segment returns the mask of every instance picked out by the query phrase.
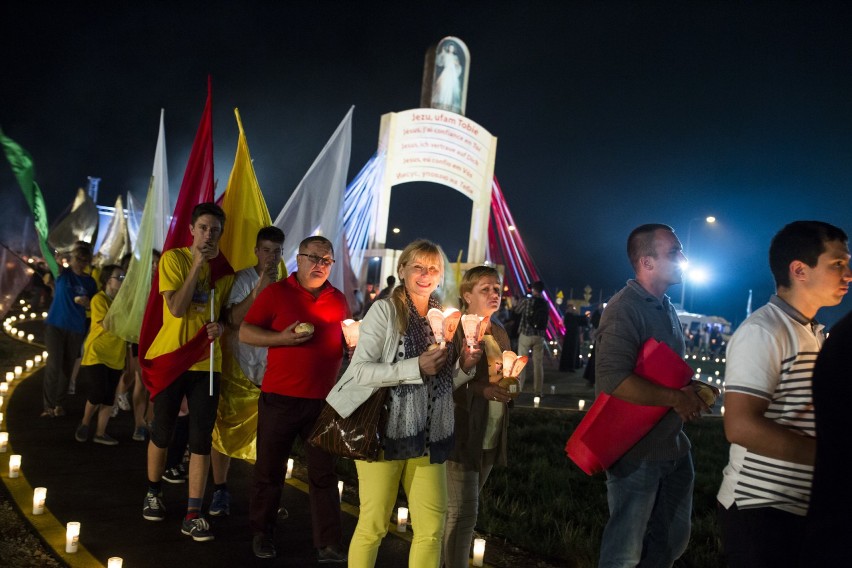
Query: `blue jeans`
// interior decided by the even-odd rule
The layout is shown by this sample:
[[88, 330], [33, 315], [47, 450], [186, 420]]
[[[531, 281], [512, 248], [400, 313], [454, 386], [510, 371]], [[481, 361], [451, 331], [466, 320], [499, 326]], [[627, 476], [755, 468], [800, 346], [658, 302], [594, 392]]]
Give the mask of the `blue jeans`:
[[603, 533], [599, 568], [632, 567], [671, 567], [686, 549], [690, 537], [694, 471], [691, 452], [676, 460], [628, 462], [620, 459], [607, 473], [607, 493], [610, 516]]

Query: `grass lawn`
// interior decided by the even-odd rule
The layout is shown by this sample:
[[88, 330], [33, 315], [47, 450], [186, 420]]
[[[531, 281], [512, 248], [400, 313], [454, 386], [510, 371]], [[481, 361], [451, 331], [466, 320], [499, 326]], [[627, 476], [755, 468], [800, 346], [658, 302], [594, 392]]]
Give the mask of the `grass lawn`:
[[[604, 473], [589, 477], [567, 458], [563, 449], [566, 441], [584, 414], [572, 411], [516, 409], [512, 412], [509, 434], [509, 468], [494, 470], [481, 496], [478, 530], [505, 538], [517, 546], [549, 559], [560, 566], [584, 568], [596, 566], [602, 530], [608, 516]], [[715, 514], [715, 496], [721, 480], [721, 472], [728, 459], [728, 444], [724, 437], [721, 418], [705, 418], [700, 423], [687, 425], [686, 431], [692, 442], [696, 473], [692, 535], [688, 549], [676, 566], [689, 567], [718, 567], [721, 563]]]

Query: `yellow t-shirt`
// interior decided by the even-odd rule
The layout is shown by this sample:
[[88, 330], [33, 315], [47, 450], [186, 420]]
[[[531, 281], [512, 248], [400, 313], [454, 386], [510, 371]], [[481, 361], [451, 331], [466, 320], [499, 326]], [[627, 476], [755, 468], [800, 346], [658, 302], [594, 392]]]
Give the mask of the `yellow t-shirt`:
[[112, 302], [105, 292], [100, 291], [90, 301], [91, 317], [90, 329], [84, 343], [84, 351], [81, 364], [86, 366], [91, 365], [102, 364], [119, 371], [125, 367], [126, 345], [124, 340], [103, 328], [103, 321]]
[[[230, 293], [234, 278], [233, 274], [219, 278], [215, 283], [213, 319], [210, 314], [210, 266], [206, 262], [201, 269], [191, 303], [185, 315], [180, 318], [174, 317], [169, 310], [167, 303], [163, 300], [163, 325], [144, 357], [150, 359], [174, 351], [194, 337], [199, 330], [211, 321], [217, 321]], [[159, 293], [180, 290], [192, 266], [192, 255], [189, 247], [167, 250], [159, 260]], [[221, 350], [218, 339], [214, 344], [214, 371], [221, 371]], [[196, 371], [209, 371], [209, 358], [205, 358], [193, 365], [189, 370]]]

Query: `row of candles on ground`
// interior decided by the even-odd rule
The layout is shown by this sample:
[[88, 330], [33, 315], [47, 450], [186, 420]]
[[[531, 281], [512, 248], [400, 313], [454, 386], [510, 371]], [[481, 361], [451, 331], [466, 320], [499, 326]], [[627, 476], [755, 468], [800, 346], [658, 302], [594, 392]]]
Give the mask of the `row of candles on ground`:
[[[48, 352], [44, 352], [25, 362], [23, 366], [15, 366], [13, 371], [6, 372], [5, 381], [0, 383], [0, 409], [2, 407], [12, 382], [43, 363], [48, 358]], [[66, 553], [77, 553], [78, 545], [81, 526], [80, 522], [68, 522], [66, 526]], [[36, 487], [33, 492], [33, 515], [44, 515], [47, 492], [46, 487]], [[20, 477], [22, 461], [22, 456], [18, 454], [12, 454], [9, 460], [9, 479]], [[16, 319], [10, 316], [3, 325], [11, 335], [24, 339], [24, 332], [13, 327], [10, 323]], [[8, 450], [9, 438], [8, 432], [0, 431], [0, 453], [4, 453]], [[119, 557], [110, 557], [106, 568], [122, 568], [123, 559]], [[3, 425], [4, 414], [0, 411], [0, 426]], [[26, 337], [29, 342], [34, 341], [34, 336], [30, 334]], [[31, 319], [38, 316], [34, 313], [30, 313]], [[29, 307], [25, 306], [22, 311], [27, 312]], [[24, 320], [25, 316], [22, 314], [17, 317]], [[41, 316], [46, 317], [46, 312]]]
[[[73, 521], [66, 524], [66, 542], [65, 551], [72, 554], [78, 551], [81, 526], [80, 522]], [[43, 515], [45, 512], [45, 504], [47, 496], [47, 489], [44, 487], [36, 487], [33, 492], [33, 504], [32, 515]], [[21, 455], [13, 455], [10, 459], [10, 465], [9, 478], [15, 478], [19, 477], [20, 471], [21, 459]], [[107, 568], [122, 568], [123, 559], [119, 557], [112, 557], [108, 559]]]
[[[2, 412], [6, 398], [10, 389], [10, 385], [15, 379], [23, 376], [25, 369], [28, 372], [32, 371], [34, 367], [41, 365], [47, 356], [47, 352], [43, 352], [41, 355], [37, 355], [32, 359], [26, 361], [25, 366], [15, 366], [13, 371], [6, 372], [5, 381], [0, 382], [0, 429], [2, 429], [4, 422], [4, 412]], [[9, 434], [5, 431], [0, 431], [0, 453], [6, 453], [9, 441]], [[11, 461], [10, 463], [10, 472], [11, 470]]]

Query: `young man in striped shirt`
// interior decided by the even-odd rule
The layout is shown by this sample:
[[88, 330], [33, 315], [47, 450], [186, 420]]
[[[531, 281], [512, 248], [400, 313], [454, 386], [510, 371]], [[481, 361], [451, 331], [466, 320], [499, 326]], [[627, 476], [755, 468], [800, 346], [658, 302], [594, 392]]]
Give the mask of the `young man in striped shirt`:
[[767, 304], [754, 312], [734, 333], [727, 350], [725, 411], [724, 421], [726, 436], [731, 445], [729, 462], [723, 472], [723, 480], [717, 496], [724, 554], [728, 567], [797, 566], [810, 494], [816, 445], [812, 393], [812, 374], [815, 360], [824, 340], [823, 327], [813, 319], [820, 308], [839, 304], [847, 292], [852, 275], [846, 234], [839, 228], [820, 221], [796, 221], [785, 226], [772, 240], [769, 252], [770, 267], [776, 284], [776, 292]]

